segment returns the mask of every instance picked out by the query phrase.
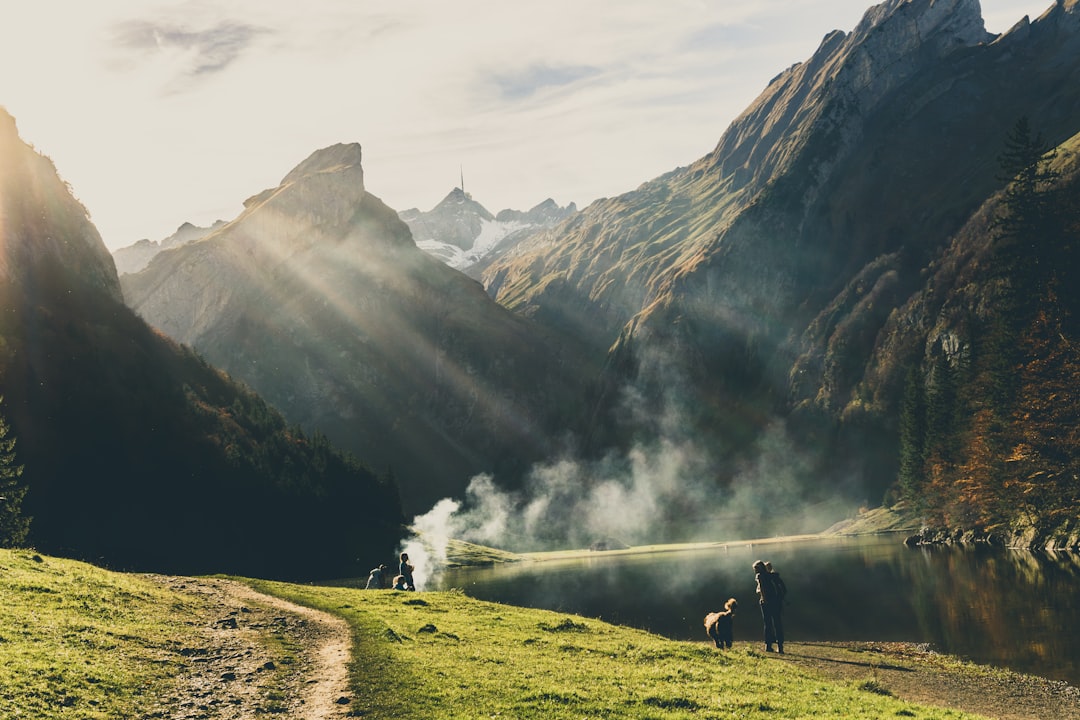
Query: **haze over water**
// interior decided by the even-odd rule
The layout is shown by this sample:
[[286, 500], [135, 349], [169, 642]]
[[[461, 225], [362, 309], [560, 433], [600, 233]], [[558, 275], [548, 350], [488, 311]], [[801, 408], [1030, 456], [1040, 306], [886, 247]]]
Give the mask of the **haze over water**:
[[930, 643], [934, 650], [1075, 684], [1080, 683], [1080, 652], [1073, 624], [1080, 610], [1080, 558], [1067, 554], [957, 547], [906, 548], [895, 534], [870, 538], [833, 539], [753, 546], [733, 542], [725, 548], [668, 553], [618, 556], [597, 553], [581, 560], [522, 563], [452, 571], [435, 578], [430, 589], [458, 587], [480, 599], [568, 612], [644, 629], [676, 639], [707, 641], [702, 625], [704, 614], [721, 608], [726, 597], [733, 596], [741, 603], [735, 626], [735, 641], [761, 642], [761, 620], [756, 605], [752, 562], [759, 558], [772, 561], [789, 588], [785, 620], [788, 643], [819, 641], [898, 641]]

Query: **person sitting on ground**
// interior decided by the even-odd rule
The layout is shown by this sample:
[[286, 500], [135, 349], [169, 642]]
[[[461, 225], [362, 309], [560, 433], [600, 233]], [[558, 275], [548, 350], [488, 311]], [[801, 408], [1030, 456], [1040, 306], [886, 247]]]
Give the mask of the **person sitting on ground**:
[[400, 574], [394, 577], [392, 589], [396, 590], [405, 591], [409, 589], [407, 586], [405, 577]]
[[366, 585], [366, 589], [381, 589], [385, 587], [385, 574], [387, 567], [381, 564], [377, 567], [372, 569], [369, 574]]

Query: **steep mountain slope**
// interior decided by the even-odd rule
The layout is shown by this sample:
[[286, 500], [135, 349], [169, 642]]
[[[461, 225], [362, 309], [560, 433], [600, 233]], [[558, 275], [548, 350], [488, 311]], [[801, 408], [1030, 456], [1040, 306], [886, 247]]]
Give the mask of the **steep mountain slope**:
[[[889, 315], [876, 337], [864, 374], [850, 393], [846, 413], [897, 418], [900, 457], [898, 495], [924, 510], [928, 518], [951, 527], [980, 528], [1000, 535], [1020, 535], [1021, 542], [1075, 547], [1080, 503], [1080, 437], [1075, 420], [1080, 411], [1076, 381], [1080, 366], [1080, 221], [1080, 133], [1042, 160], [1031, 177], [1041, 178], [1026, 188], [1015, 183], [980, 208], [924, 271], [925, 282]], [[844, 323], [858, 324], [859, 313], [848, 309]], [[1024, 193], [1043, 201], [1028, 205]]]
[[111, 252], [118, 274], [133, 273], [143, 269], [157, 253], [175, 247], [200, 239], [223, 225], [224, 221], [220, 220], [208, 227], [201, 227], [185, 222], [171, 235], [161, 241], [141, 240], [131, 245]]
[[274, 187], [248, 200], [240, 217], [201, 240], [157, 256], [143, 272], [122, 277], [125, 299], [140, 315], [178, 341], [191, 345], [215, 364], [248, 383], [295, 422], [324, 431], [331, 439], [381, 468], [391, 468], [402, 487], [405, 509], [421, 511], [447, 494], [460, 494], [471, 475], [483, 471], [519, 471], [555, 446], [563, 426], [581, 407], [583, 367], [577, 348], [496, 306], [479, 284], [418, 249], [397, 214], [365, 190], [359, 144], [319, 149]]
[[[1000, 38], [986, 33], [977, 0], [889, 0], [870, 9], [853, 32], [828, 34], [812, 58], [781, 73], [729, 128], [711, 154], [622, 196], [597, 202], [551, 230], [530, 238], [484, 271], [484, 285], [500, 303], [544, 323], [581, 333], [599, 354], [613, 341], [603, 395], [590, 431], [596, 447], [625, 443], [656, 430], [653, 417], [679, 416], [678, 433], [708, 446], [716, 478], [730, 478], [747, 452], [756, 452], [764, 430], [800, 407], [794, 435], [804, 442], [797, 472], [827, 492], [844, 483], [854, 492], [875, 501], [896, 476], [896, 436], [887, 419], [845, 422], [843, 415], [884, 319], [922, 282], [919, 272], [990, 193], [1001, 187], [995, 161], [1010, 126], [1023, 114], [1056, 143], [1080, 129], [1080, 13], [1074, 0], [1057, 4], [1035, 23], [1022, 23]], [[648, 411], [629, 417], [619, 411], [629, 388]], [[853, 305], [858, 305], [860, 325], [840, 322]]]
[[400, 531], [401, 516], [396, 488], [331, 448], [325, 440], [288, 430], [282, 417], [247, 389], [233, 383], [194, 354], [153, 331], [122, 303], [120, 286], [112, 260], [82, 206], [72, 196], [50, 162], [21, 142], [12, 117], [0, 110], [0, 388], [29, 491], [22, 508], [33, 517], [30, 540], [40, 550], [131, 568], [171, 572], [230, 572], [272, 577], [327, 577], [355, 571], [358, 557], [366, 563], [392, 552]]
[[399, 216], [409, 227], [418, 247], [472, 277], [477, 277], [488, 264], [531, 234], [552, 226], [577, 210], [574, 203], [562, 208], [549, 198], [526, 212], [506, 209], [494, 216], [483, 206], [459, 188], [455, 188], [432, 210], [424, 212], [414, 208], [400, 212]]

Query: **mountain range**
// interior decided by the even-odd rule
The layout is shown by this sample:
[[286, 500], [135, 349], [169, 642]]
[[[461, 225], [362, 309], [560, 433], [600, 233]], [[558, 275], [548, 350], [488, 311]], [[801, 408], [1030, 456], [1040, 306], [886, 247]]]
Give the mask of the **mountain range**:
[[145, 239], [140, 240], [132, 245], [121, 248], [112, 252], [113, 259], [118, 273], [122, 274], [138, 272], [147, 266], [154, 256], [162, 251], [188, 243], [199, 239], [224, 225], [224, 221], [219, 220], [208, 227], [200, 227], [188, 222], [183, 223], [173, 234], [160, 241]]
[[588, 362], [565, 338], [495, 304], [476, 282], [417, 248], [407, 225], [364, 186], [360, 145], [342, 144], [317, 151], [286, 175], [280, 184], [248, 199], [241, 216], [199, 240], [157, 255], [144, 271], [121, 277], [125, 301], [149, 322], [179, 342], [192, 346], [212, 363], [249, 385], [294, 422], [324, 432], [333, 442], [398, 478], [406, 511], [425, 510], [441, 497], [459, 491], [471, 476], [483, 472], [518, 473], [557, 448], [561, 431], [580, 412]]
[[397, 486], [330, 446], [323, 435], [300, 432], [247, 388], [232, 381], [191, 351], [152, 329], [124, 305], [115, 266], [87, 212], [57, 175], [54, 165], [19, 139], [14, 118], [0, 109], [0, 352], [0, 391], [27, 490], [21, 510], [32, 519], [28, 541], [39, 550], [127, 569], [190, 573], [230, 572], [272, 577], [319, 578], [366, 570], [369, 562], [390, 556], [399, 540], [402, 519]]
[[461, 188], [454, 188], [440, 203], [426, 213], [414, 208], [398, 213], [402, 220], [407, 224], [418, 247], [471, 277], [477, 277], [487, 265], [528, 236], [543, 229], [550, 227], [577, 211], [574, 202], [563, 208], [550, 198], [526, 211], [506, 209], [494, 215]]
[[[398, 516], [385, 491], [396, 484], [406, 513], [420, 513], [444, 496], [464, 497], [487, 472], [559, 543], [590, 522], [575, 496], [598, 498], [603, 513], [623, 519], [629, 542], [815, 530], [856, 504], [905, 499], [936, 523], [989, 530], [1021, 521], [1040, 530], [1074, 521], [1078, 509], [1075, 371], [1080, 368], [1077, 287], [1080, 190], [1080, 2], [1060, 0], [1035, 21], [1023, 20], [1001, 36], [986, 32], [977, 0], [888, 0], [870, 8], [852, 32], [830, 32], [810, 58], [781, 72], [727, 129], [708, 156], [579, 210], [542, 203], [531, 218], [489, 213], [458, 187], [430, 213], [393, 211], [366, 189], [358, 143], [318, 149], [274, 186], [250, 197], [238, 217], [151, 259], [144, 269], [117, 277], [84, 213], [64, 195], [44, 214], [60, 223], [32, 243], [10, 243], [5, 268], [33, 268], [36, 255], [61, 258], [31, 284], [57, 288], [47, 313], [55, 334], [72, 333], [85, 349], [48, 357], [83, 356], [94, 344], [83, 313], [92, 306], [144, 332], [119, 298], [165, 336], [152, 341], [218, 368], [256, 391], [239, 405], [267, 401], [303, 433], [321, 433], [381, 473], [333, 487], [357, 488], [356, 504]], [[5, 384], [15, 429], [22, 437], [36, 406], [12, 387], [37, 388], [37, 376], [24, 368], [16, 385]], [[208, 381], [185, 382], [185, 402], [224, 423], [226, 411], [199, 393]], [[68, 284], [94, 285], [93, 303], [61, 304]], [[492, 242], [510, 223], [521, 223], [523, 233]], [[136, 403], [138, 387], [125, 387], [125, 403]]]

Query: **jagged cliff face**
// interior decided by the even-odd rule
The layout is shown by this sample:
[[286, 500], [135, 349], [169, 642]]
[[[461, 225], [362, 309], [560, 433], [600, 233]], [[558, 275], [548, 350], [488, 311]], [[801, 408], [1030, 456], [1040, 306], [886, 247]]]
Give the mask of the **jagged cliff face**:
[[391, 468], [403, 488], [403, 503], [409, 511], [422, 511], [446, 494], [459, 494], [475, 472], [516, 469], [546, 454], [564, 420], [580, 407], [582, 375], [577, 351], [555, 335], [540, 330], [496, 305], [477, 283], [418, 249], [397, 214], [364, 189], [359, 145], [321, 149], [287, 175], [281, 184], [249, 199], [241, 216], [203, 239], [160, 255], [142, 272], [122, 277], [125, 297], [137, 312], [171, 337], [191, 345], [213, 363], [249, 384], [296, 422], [321, 431], [379, 471]]
[[[1080, 13], [1075, 2], [1061, 2], [1039, 20], [995, 39], [985, 32], [977, 1], [891, 0], [870, 9], [853, 32], [829, 34], [812, 58], [781, 73], [730, 127], [709, 156], [616, 198], [598, 201], [550, 231], [533, 237], [484, 271], [485, 286], [501, 303], [542, 321], [580, 332], [599, 354], [608, 351], [607, 391], [596, 418], [610, 417], [628, 385], [646, 389], [655, 413], [679, 411], [692, 420], [690, 433], [707, 438], [718, 458], [718, 475], [767, 422], [801, 408], [838, 422], [853, 395], [883, 321], [921, 282], [919, 273], [991, 192], [1001, 187], [995, 162], [1006, 133], [1022, 114], [1057, 142], [1078, 130]], [[828, 467], [878, 494], [889, 479], [889, 452], [867, 441], [850, 468]], [[595, 425], [591, 433], [604, 442], [618, 442], [642, 429], [639, 420]], [[825, 453], [836, 451], [835, 430], [813, 438]], [[671, 393], [665, 377], [674, 376], [694, 391]], [[884, 426], [875, 441], [890, 443]], [[861, 464], [873, 454], [881, 464]]]

